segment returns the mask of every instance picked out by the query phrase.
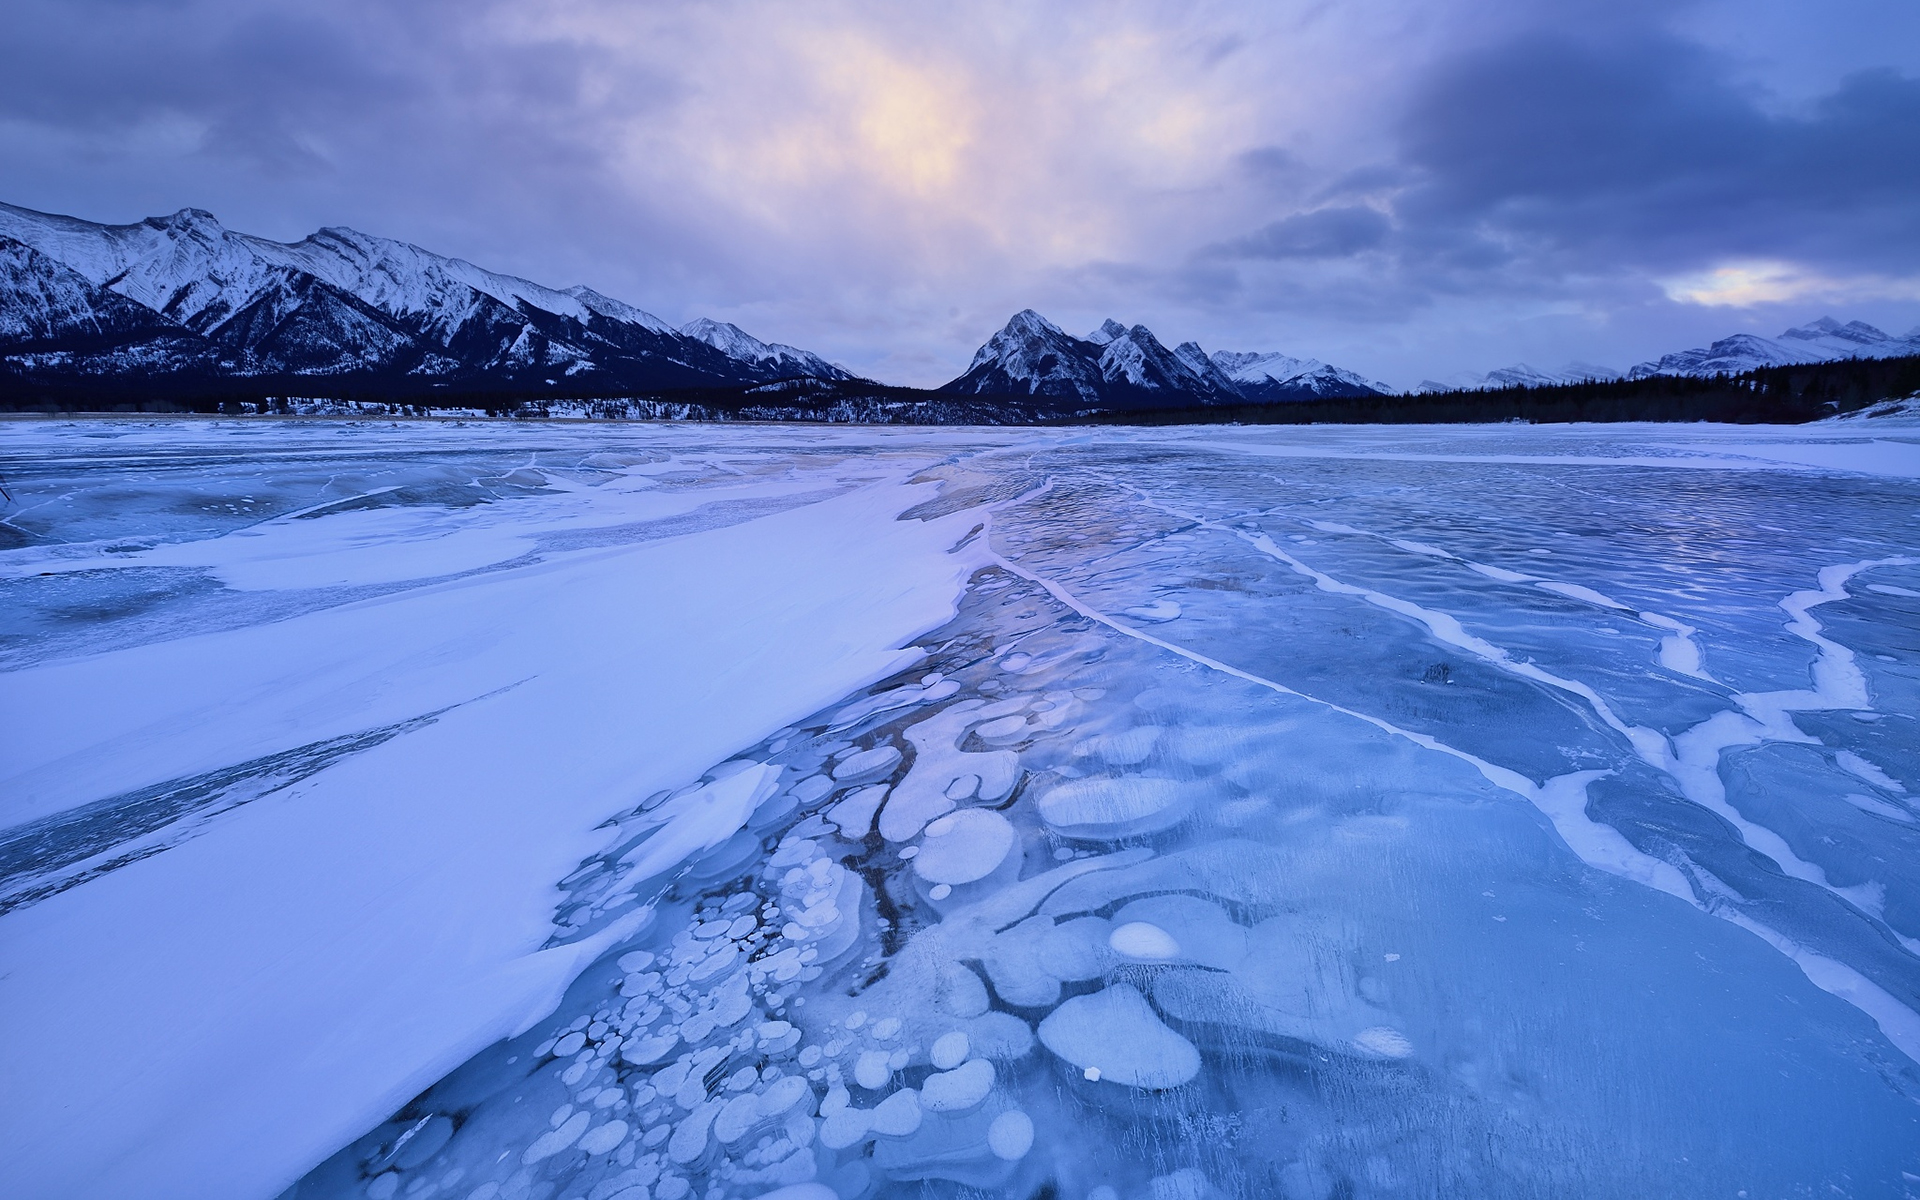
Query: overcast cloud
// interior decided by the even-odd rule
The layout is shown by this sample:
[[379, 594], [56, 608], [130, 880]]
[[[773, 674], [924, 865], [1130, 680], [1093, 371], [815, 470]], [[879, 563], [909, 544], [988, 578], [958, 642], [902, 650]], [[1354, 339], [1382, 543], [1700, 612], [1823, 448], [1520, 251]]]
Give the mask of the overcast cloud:
[[710, 314], [897, 382], [942, 382], [1016, 309], [1033, 306], [1076, 330], [1112, 316], [1212, 348], [1273, 349], [1325, 358], [1395, 383], [1515, 362], [1635, 361], [1743, 329], [1769, 334], [1827, 312], [1902, 332], [1920, 322], [1920, 8], [1901, 0], [1668, 4], [1431, 0], [1294, 3], [940, 3], [569, 0], [11, 0], [0, 52], [0, 200], [115, 223], [200, 206], [235, 228], [292, 241], [322, 225], [345, 224], [560, 286], [584, 282], [677, 321]]

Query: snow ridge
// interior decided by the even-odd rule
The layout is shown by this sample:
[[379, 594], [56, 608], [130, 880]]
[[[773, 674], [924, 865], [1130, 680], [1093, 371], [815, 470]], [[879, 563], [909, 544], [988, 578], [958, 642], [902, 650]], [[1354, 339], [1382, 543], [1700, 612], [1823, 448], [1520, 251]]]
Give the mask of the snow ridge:
[[1707, 376], [1738, 373], [1770, 366], [1795, 365], [1858, 358], [1880, 358], [1920, 354], [1920, 329], [1897, 338], [1859, 320], [1842, 324], [1828, 316], [1804, 326], [1789, 329], [1773, 339], [1738, 333], [1707, 346], [1669, 354], [1657, 360], [1636, 365], [1627, 373], [1632, 379], [1658, 375]]
[[210, 213], [195, 208], [116, 227], [0, 203], [0, 366], [32, 376], [163, 374], [177, 379], [203, 376], [368, 375], [427, 381], [475, 380], [551, 385], [577, 377], [597, 388], [733, 386], [801, 377], [842, 380], [852, 376], [809, 352], [760, 342], [732, 326], [729, 338], [706, 336], [708, 321], [677, 331], [659, 317], [581, 286], [558, 290], [397, 241], [342, 227], [326, 227], [294, 244], [229, 231]]

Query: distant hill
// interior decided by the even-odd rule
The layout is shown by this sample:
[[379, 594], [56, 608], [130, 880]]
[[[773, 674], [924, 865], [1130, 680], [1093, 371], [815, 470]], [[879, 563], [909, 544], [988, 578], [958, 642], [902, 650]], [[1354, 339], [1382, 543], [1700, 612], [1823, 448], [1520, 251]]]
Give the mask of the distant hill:
[[1578, 383], [1659, 376], [1696, 377], [1736, 375], [1767, 367], [1800, 365], [1856, 359], [1894, 358], [1920, 354], [1920, 327], [1896, 337], [1858, 320], [1843, 324], [1828, 316], [1805, 325], [1785, 330], [1777, 339], [1738, 333], [1704, 347], [1675, 352], [1654, 361], [1639, 363], [1625, 372], [1589, 363], [1574, 362], [1560, 368], [1543, 370], [1521, 363], [1482, 374], [1467, 372], [1442, 381], [1426, 380], [1411, 391], [1416, 394]]

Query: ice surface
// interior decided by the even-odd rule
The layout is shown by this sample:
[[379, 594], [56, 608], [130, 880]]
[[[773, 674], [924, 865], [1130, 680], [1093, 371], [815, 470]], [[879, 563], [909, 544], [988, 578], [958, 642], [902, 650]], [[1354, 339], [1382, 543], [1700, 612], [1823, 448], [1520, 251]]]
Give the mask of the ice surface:
[[111, 421], [4, 425], [5, 512], [1, 833], [0, 1145], [15, 1194], [492, 1200], [649, 1200], [967, 1195], [1082, 1199], [1907, 1194], [1920, 1174], [1920, 606], [1920, 426], [1895, 418], [1790, 429], [1681, 427], [1072, 431], [419, 427]]

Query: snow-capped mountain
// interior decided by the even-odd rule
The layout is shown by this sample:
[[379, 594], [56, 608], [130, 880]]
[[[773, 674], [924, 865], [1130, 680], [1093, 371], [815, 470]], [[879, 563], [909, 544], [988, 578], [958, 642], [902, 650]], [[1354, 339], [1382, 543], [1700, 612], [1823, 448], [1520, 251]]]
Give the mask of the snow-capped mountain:
[[1575, 360], [1558, 369], [1540, 369], [1525, 363], [1518, 363], [1486, 373], [1462, 372], [1449, 377], [1445, 381], [1425, 380], [1411, 391], [1415, 394], [1421, 394], [1463, 390], [1487, 390], [1520, 387], [1540, 387], [1621, 379], [1624, 373], [1611, 368]]
[[1884, 358], [1920, 354], [1920, 328], [1901, 336], [1890, 335], [1864, 322], [1854, 321], [1842, 324], [1828, 316], [1804, 326], [1789, 329], [1773, 339], [1740, 333], [1703, 347], [1669, 354], [1656, 361], [1635, 365], [1627, 374], [1634, 379], [1658, 375], [1708, 376], [1740, 373], [1764, 367], [1813, 363], [1855, 358]]
[[448, 383], [638, 389], [755, 384], [796, 377], [848, 379], [850, 374], [806, 352], [760, 342], [734, 327], [699, 321], [679, 331], [657, 317], [581, 286], [559, 291], [404, 243], [331, 227], [290, 245], [227, 230], [208, 212], [191, 209], [129, 225], [111, 226], [0, 204], [0, 370], [37, 380], [135, 376], [178, 380], [316, 376], [429, 386]]
[[1219, 351], [1212, 356], [1211, 363], [1224, 374], [1232, 388], [1244, 398], [1256, 401], [1388, 394], [1393, 390], [1386, 385], [1313, 359], [1298, 359], [1279, 353], [1255, 353]]
[[1588, 363], [1572, 362], [1557, 370], [1541, 370], [1522, 363], [1483, 374], [1466, 371], [1439, 381], [1427, 379], [1411, 391], [1417, 393], [1532, 387], [1666, 375], [1703, 377], [1733, 375], [1767, 367], [1798, 365], [1858, 358], [1886, 358], [1920, 354], [1920, 327], [1902, 336], [1891, 335], [1859, 320], [1843, 324], [1828, 316], [1803, 326], [1787, 329], [1776, 339], [1741, 333], [1714, 342], [1709, 346], [1668, 354], [1653, 362], [1639, 363], [1625, 373]]
[[737, 325], [700, 318], [678, 328], [679, 334], [704, 342], [737, 361], [757, 364], [784, 377], [804, 377], [833, 380], [852, 380], [860, 378], [837, 364], [829, 363], [814, 353], [779, 343], [765, 343], [741, 330]]
[[1077, 400], [1087, 405], [1115, 405], [1133, 408], [1178, 407], [1385, 393], [1386, 388], [1314, 360], [1299, 360], [1278, 354], [1207, 353], [1193, 341], [1169, 351], [1143, 324], [1127, 327], [1111, 319], [1084, 338], [1075, 338], [1032, 310], [1020, 311], [977, 352], [966, 372], [939, 390], [974, 395], [1020, 395]]

